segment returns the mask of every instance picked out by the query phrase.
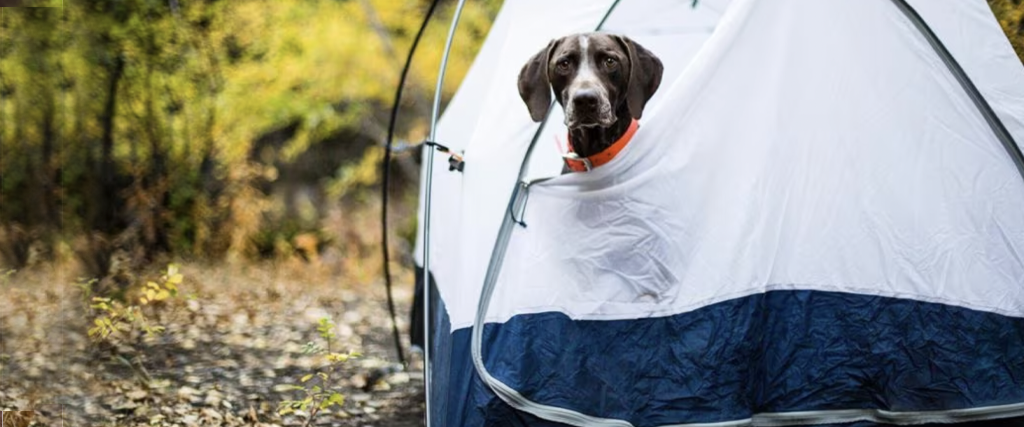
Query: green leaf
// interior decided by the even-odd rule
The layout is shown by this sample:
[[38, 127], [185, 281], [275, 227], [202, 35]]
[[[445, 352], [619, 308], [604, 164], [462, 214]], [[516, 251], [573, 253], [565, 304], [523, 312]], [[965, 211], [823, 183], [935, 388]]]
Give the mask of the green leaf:
[[304, 383], [311, 379], [314, 375], [315, 374], [307, 374], [301, 378], [300, 382]]

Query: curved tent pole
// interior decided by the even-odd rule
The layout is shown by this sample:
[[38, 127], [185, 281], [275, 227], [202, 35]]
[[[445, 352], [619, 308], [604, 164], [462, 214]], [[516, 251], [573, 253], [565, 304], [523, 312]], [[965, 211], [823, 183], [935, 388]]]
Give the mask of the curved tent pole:
[[997, 115], [960, 65], [931, 28], [910, 4], [905, 0], [891, 0], [894, 5], [902, 12], [928, 42], [970, 98], [995, 135], [1000, 141], [1013, 161], [1023, 180], [1024, 178], [1024, 156], [1020, 148]]
[[[608, 427], [633, 427], [628, 421], [596, 417], [563, 408], [540, 404], [531, 401], [490, 374], [484, 365], [482, 353], [482, 337], [486, 314], [514, 225], [518, 223], [516, 213], [526, 207], [524, 202], [530, 183], [523, 182], [526, 167], [554, 106], [554, 101], [549, 106], [548, 113], [539, 125], [522, 160], [515, 187], [509, 201], [507, 210], [493, 248], [480, 296], [471, 335], [471, 358], [475, 369], [483, 382], [502, 400], [514, 408], [546, 420], [577, 426]], [[601, 30], [621, 0], [614, 0], [594, 30]]]
[[[426, 167], [425, 190], [423, 243], [424, 323], [424, 371], [426, 426], [430, 427], [431, 422], [430, 364], [430, 292], [430, 231], [432, 179], [434, 156], [434, 150], [428, 148]], [[438, 73], [430, 122], [430, 129], [428, 142], [436, 142], [436, 128], [440, 108], [441, 96], [445, 73], [452, 43], [459, 21], [466, 0], [459, 0], [453, 15]]]
[[414, 39], [407, 56], [397, 87], [390, 115], [387, 136], [385, 142], [385, 151], [381, 166], [383, 175], [382, 182], [381, 233], [383, 268], [389, 313], [391, 318], [393, 336], [399, 363], [404, 367], [408, 367], [401, 344], [396, 318], [389, 261], [388, 236], [388, 206], [390, 165], [392, 153], [392, 145], [399, 107], [406, 79], [411, 66], [412, 59], [422, 36], [440, 0], [433, 0]]

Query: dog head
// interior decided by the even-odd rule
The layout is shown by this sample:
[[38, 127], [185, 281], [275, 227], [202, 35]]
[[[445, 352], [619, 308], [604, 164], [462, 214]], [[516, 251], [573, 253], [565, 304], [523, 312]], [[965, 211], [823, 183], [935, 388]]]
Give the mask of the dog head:
[[547, 115], [553, 90], [557, 101], [565, 110], [565, 124], [571, 129], [590, 127], [608, 127], [621, 118], [616, 115], [623, 105], [628, 108], [628, 114], [633, 118], [639, 119], [647, 102], [660, 85], [663, 69], [661, 61], [648, 50], [626, 37], [602, 33], [584, 33], [553, 40], [524, 65], [519, 75], [518, 86], [521, 97], [526, 104], [533, 120], [539, 122]]

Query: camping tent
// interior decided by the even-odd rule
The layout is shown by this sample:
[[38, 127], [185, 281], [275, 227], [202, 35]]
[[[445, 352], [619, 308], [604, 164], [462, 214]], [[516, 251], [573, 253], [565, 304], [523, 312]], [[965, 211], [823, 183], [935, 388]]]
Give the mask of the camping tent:
[[[479, 54], [439, 124], [437, 141], [465, 155], [465, 172], [447, 171], [447, 157], [439, 156], [431, 181], [429, 418], [434, 426], [527, 425], [627, 426], [824, 424], [864, 420], [901, 424], [995, 419], [1024, 416], [1024, 176], [1017, 143], [1024, 141], [1024, 70], [983, 0], [699, 0], [515, 0], [504, 4]], [[562, 175], [557, 141], [565, 134], [559, 107], [539, 130], [520, 100], [514, 83], [520, 66], [553, 37], [594, 29], [608, 15], [602, 30], [627, 34], [663, 59], [666, 74], [631, 143], [614, 161], [589, 173]]]

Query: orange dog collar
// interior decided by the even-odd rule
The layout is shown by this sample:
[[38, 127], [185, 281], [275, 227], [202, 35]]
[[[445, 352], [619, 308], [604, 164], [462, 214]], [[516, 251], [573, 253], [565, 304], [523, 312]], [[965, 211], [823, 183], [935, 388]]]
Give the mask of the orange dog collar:
[[639, 123], [636, 119], [632, 119], [630, 124], [625, 133], [614, 143], [604, 150], [588, 157], [579, 157], [573, 150], [571, 143], [568, 141], [567, 154], [563, 155], [565, 163], [569, 169], [575, 172], [584, 172], [603, 165], [611, 161], [628, 144], [639, 127]]

